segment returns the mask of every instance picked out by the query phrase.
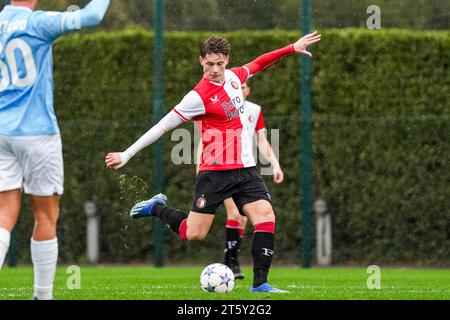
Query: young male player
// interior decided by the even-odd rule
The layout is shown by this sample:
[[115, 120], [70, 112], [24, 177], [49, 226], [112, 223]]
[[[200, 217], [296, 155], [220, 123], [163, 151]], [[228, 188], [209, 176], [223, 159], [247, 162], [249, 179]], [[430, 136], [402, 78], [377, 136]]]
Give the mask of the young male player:
[[[247, 99], [251, 91], [249, 80], [246, 80], [242, 85], [242, 92], [246, 107], [247, 117], [240, 117], [247, 127], [248, 132], [253, 134], [256, 138], [249, 140], [253, 143], [254, 139], [262, 155], [272, 166], [273, 179], [276, 184], [281, 184], [284, 179], [284, 174], [281, 168], [278, 160], [266, 136], [266, 129], [262, 109], [262, 107], [252, 102]], [[244, 276], [240, 269], [239, 256], [241, 240], [242, 240], [247, 222], [247, 217], [240, 212], [232, 198], [223, 201], [227, 215], [225, 251], [224, 264], [231, 268], [236, 279], [244, 279]], [[203, 148], [202, 142], [198, 146], [197, 154], [201, 155]], [[197, 174], [199, 171], [200, 161], [198, 161], [197, 168]]]
[[0, 13], [0, 268], [2, 267], [10, 242], [10, 234], [16, 224], [20, 210], [21, 190], [30, 195], [35, 222], [31, 243], [31, 254], [34, 267], [34, 300], [53, 300], [53, 285], [58, 255], [58, 246], [56, 228], [59, 212], [59, 201], [63, 191], [63, 165], [61, 137], [54, 111], [53, 94], [52, 44], [60, 36], [71, 31], [94, 26], [100, 23], [109, 5], [110, 0], [92, 0], [84, 9], [73, 12], [56, 12], [34, 11], [38, 0], [13, 0], [11, 5], [7, 5]]
[[146, 216], [155, 216], [159, 218], [183, 239], [191, 241], [202, 240], [206, 237], [212, 225], [216, 209], [226, 199], [232, 197], [239, 209], [246, 214], [254, 226], [254, 235], [252, 250], [254, 278], [251, 292], [284, 292], [269, 285], [267, 280], [274, 250], [275, 215], [272, 209], [269, 191], [255, 166], [250, 140], [252, 135], [243, 124], [242, 117], [247, 116], [241, 85], [250, 77], [267, 68], [285, 56], [294, 53], [300, 53], [312, 56], [307, 47], [320, 41], [321, 36], [314, 32], [303, 37], [295, 43], [261, 56], [242, 67], [226, 70], [229, 61], [230, 47], [228, 42], [221, 38], [210, 38], [203, 43], [200, 55], [200, 62], [204, 73], [203, 77], [194, 89], [186, 95], [175, 108], [128, 149], [121, 153], [111, 153], [106, 156], [105, 162], [108, 167], [118, 169], [125, 165], [136, 153], [154, 142], [164, 134], [185, 121], [193, 120], [200, 122], [204, 149], [199, 173], [197, 179], [193, 204], [189, 215], [180, 210], [166, 206], [167, 198], [163, 195], [158, 195], [149, 200], [136, 204], [129, 214], [134, 218]]

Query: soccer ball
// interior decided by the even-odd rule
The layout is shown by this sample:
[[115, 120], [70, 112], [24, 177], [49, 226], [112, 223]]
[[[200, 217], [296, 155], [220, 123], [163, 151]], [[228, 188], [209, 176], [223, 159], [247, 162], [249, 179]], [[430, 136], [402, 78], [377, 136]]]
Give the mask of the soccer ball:
[[203, 270], [200, 277], [200, 281], [201, 287], [203, 291], [210, 292], [227, 293], [232, 291], [234, 287], [234, 275], [231, 269], [225, 265], [220, 263], [216, 263], [208, 266]]

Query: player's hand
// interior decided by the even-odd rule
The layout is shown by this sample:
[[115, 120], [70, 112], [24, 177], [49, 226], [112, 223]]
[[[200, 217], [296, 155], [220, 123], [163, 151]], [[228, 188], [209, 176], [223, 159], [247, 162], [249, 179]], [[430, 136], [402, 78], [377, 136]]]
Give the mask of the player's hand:
[[121, 168], [129, 161], [131, 157], [129, 155], [127, 151], [120, 153], [110, 153], [106, 156], [105, 161], [107, 167], [113, 169], [117, 170]]
[[310, 57], [312, 57], [312, 56], [311, 52], [307, 51], [306, 49], [311, 45], [320, 41], [321, 39], [321, 35], [316, 31], [314, 32], [306, 35], [297, 41], [294, 45], [294, 50], [298, 53], [304, 54]]
[[276, 184], [281, 184], [284, 180], [284, 174], [280, 167], [278, 166], [273, 168], [273, 179]]

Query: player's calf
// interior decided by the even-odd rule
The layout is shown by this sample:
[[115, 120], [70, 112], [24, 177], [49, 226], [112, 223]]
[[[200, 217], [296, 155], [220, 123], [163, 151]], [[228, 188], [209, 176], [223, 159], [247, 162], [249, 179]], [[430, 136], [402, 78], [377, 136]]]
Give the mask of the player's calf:
[[31, 197], [35, 222], [32, 238], [30, 244], [31, 257], [34, 269], [34, 297], [40, 300], [53, 300], [53, 286], [56, 272], [58, 255], [57, 223], [59, 215], [59, 195], [45, 197], [37, 196]]
[[254, 237], [252, 245], [252, 250], [254, 278], [253, 287], [255, 288], [267, 282], [269, 270], [271, 265], [273, 256], [275, 252], [274, 249], [274, 240], [275, 222], [263, 222], [255, 225], [254, 230]]
[[226, 236], [224, 264], [230, 268], [233, 272], [236, 280], [245, 278], [240, 269], [239, 262], [239, 256], [241, 237], [240, 233], [240, 229], [241, 221], [228, 218], [226, 226]]
[[31, 253], [34, 270], [34, 297], [39, 300], [53, 300], [53, 284], [56, 271], [58, 255], [58, 242], [56, 238], [48, 241], [39, 241], [31, 240]]

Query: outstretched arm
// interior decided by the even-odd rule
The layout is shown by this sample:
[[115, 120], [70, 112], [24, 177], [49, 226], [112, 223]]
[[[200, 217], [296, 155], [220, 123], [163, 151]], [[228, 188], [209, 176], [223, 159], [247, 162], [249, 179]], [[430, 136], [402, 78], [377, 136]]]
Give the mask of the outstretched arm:
[[102, 20], [105, 15], [110, 3], [110, 0], [91, 0], [87, 6], [80, 10], [63, 12], [41, 11], [36, 11], [33, 15], [31, 21], [37, 34], [46, 40], [53, 41], [63, 34], [98, 25]]
[[320, 41], [322, 36], [316, 32], [306, 35], [298, 40], [296, 43], [289, 45], [281, 49], [276, 50], [262, 55], [253, 61], [249, 63], [244, 66], [248, 71], [250, 77], [266, 69], [275, 63], [283, 57], [288, 54], [295, 53], [300, 53], [312, 57], [312, 54], [306, 49], [311, 45]]
[[133, 157], [140, 151], [146, 147], [150, 145], [156, 141], [165, 133], [171, 130], [176, 127], [184, 121], [172, 110], [169, 114], [168, 114], [157, 124], [153, 127], [145, 134], [131, 146], [125, 151], [120, 153], [109, 153], [106, 157], [105, 162], [107, 167], [118, 170], [122, 167]]
[[102, 21], [111, 0], [92, 0], [86, 7], [79, 11], [80, 27], [85, 28], [92, 27], [98, 25]]
[[190, 91], [177, 106], [156, 125], [151, 129], [134, 144], [124, 152], [120, 153], [110, 153], [107, 155], [105, 160], [106, 164], [109, 168], [118, 169], [122, 167], [135, 155], [141, 150], [158, 140], [163, 134], [171, 130], [179, 125], [184, 121], [189, 121], [197, 116], [205, 114], [205, 108], [202, 100], [199, 94], [194, 91]]

